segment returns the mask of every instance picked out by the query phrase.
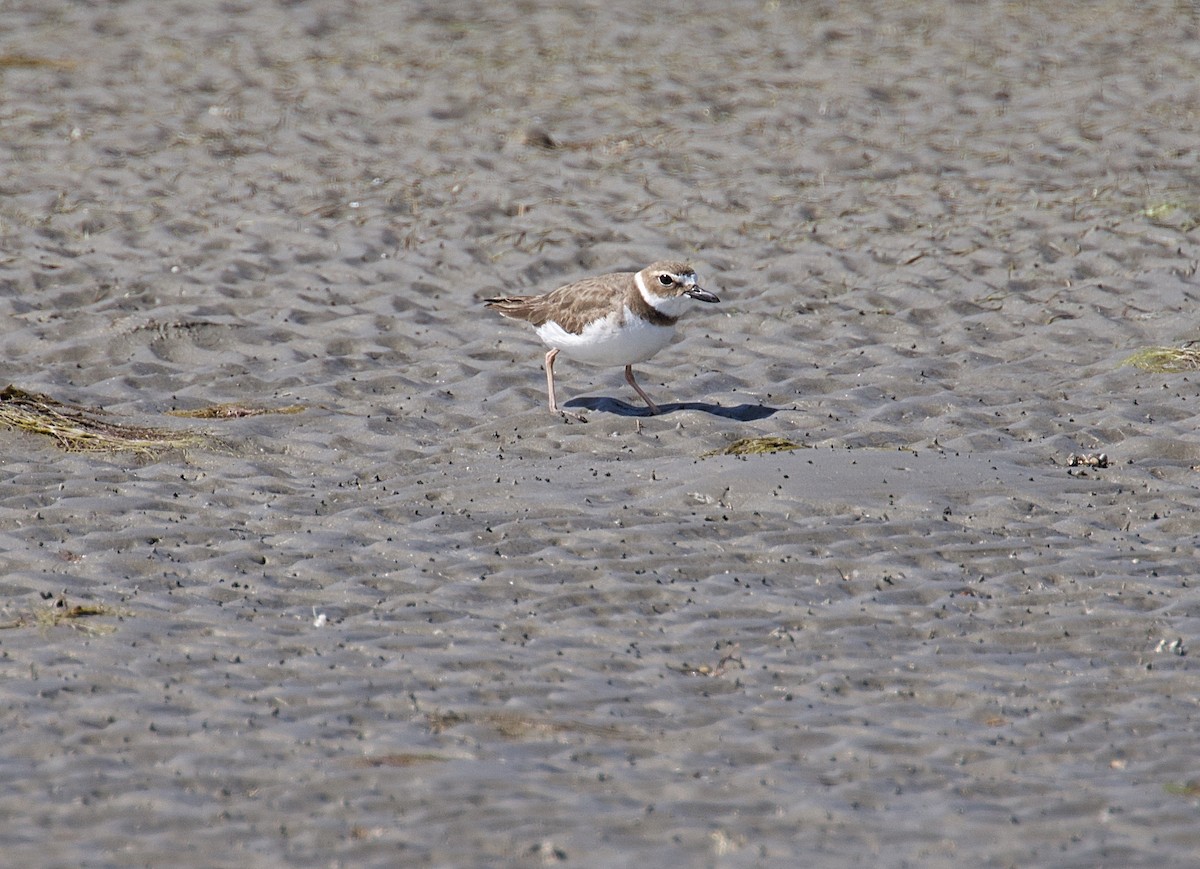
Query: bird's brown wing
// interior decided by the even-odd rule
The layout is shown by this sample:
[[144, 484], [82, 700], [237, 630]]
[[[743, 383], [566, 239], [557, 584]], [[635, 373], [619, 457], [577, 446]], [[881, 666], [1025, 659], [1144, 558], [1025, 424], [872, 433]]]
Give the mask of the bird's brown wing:
[[623, 281], [632, 280], [632, 274], [615, 274], [583, 279], [539, 296], [496, 297], [485, 300], [485, 304], [507, 317], [524, 320], [538, 328], [551, 319], [568, 332], [579, 334], [587, 324], [605, 315], [612, 308], [614, 293], [621, 294]]

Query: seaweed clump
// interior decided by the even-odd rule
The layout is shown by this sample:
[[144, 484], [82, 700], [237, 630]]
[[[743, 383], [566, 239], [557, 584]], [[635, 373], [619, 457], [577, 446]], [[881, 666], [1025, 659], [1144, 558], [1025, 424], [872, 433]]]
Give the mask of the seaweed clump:
[[90, 635], [98, 635], [112, 633], [117, 629], [111, 625], [91, 623], [94, 618], [109, 616], [121, 619], [132, 615], [129, 611], [101, 603], [69, 604], [65, 595], [59, 595], [50, 606], [20, 614], [8, 621], [0, 622], [0, 630], [36, 627], [43, 631], [61, 625], [65, 625]]
[[232, 403], [222, 403], [191, 410], [171, 410], [166, 413], [171, 416], [186, 418], [211, 419], [235, 419], [272, 414], [295, 414], [303, 412], [307, 409], [304, 405], [291, 405], [279, 408], [270, 408]]
[[730, 455], [741, 456], [781, 452], [804, 448], [802, 444], [798, 444], [778, 436], [763, 436], [751, 438], [742, 438], [721, 449], [715, 450], [705, 453], [703, 457], [719, 455]]
[[0, 423], [17, 430], [50, 436], [62, 450], [78, 452], [114, 452], [127, 451], [147, 455], [199, 445], [206, 441], [205, 436], [194, 432], [120, 424], [101, 418], [99, 412], [75, 405], [65, 404], [43, 394], [29, 392], [11, 385], [0, 391]]
[[1181, 348], [1158, 347], [1140, 350], [1123, 360], [1122, 365], [1131, 365], [1140, 369], [1160, 373], [1174, 373], [1200, 370], [1200, 348], [1187, 347]]

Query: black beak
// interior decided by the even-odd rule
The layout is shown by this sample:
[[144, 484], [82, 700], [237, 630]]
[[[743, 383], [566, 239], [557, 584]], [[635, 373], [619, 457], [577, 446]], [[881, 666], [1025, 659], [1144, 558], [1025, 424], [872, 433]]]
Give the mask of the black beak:
[[720, 301], [716, 295], [697, 286], [692, 288], [685, 292], [685, 295], [702, 302], [712, 303], [716, 303]]

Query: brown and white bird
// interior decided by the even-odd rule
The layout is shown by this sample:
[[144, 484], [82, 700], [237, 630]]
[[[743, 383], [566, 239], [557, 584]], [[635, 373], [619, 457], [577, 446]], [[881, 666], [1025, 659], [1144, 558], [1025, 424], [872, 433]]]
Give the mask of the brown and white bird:
[[495, 308], [503, 316], [532, 323], [540, 340], [551, 349], [544, 356], [550, 411], [558, 412], [554, 387], [553, 364], [559, 352], [572, 359], [595, 365], [624, 366], [626, 379], [646, 403], [653, 415], [661, 411], [634, 379], [632, 365], [647, 360], [673, 339], [675, 323], [693, 300], [716, 304], [718, 297], [698, 286], [694, 268], [682, 262], [656, 262], [638, 272], [613, 273], [583, 279], [538, 296], [495, 297], [484, 300], [487, 307]]

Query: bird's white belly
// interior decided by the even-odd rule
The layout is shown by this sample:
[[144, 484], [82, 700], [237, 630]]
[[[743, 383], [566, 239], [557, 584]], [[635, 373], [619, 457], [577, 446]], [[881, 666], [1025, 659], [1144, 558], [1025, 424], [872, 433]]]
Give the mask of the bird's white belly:
[[626, 308], [624, 324], [619, 323], [619, 318], [614, 314], [590, 324], [578, 335], [568, 332], [553, 321], [548, 321], [536, 330], [539, 338], [548, 346], [559, 350], [564, 356], [581, 362], [598, 365], [622, 366], [645, 361], [669, 344], [674, 334], [674, 327], [654, 325], [635, 317]]

